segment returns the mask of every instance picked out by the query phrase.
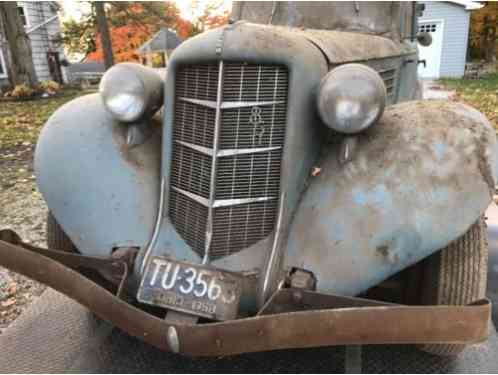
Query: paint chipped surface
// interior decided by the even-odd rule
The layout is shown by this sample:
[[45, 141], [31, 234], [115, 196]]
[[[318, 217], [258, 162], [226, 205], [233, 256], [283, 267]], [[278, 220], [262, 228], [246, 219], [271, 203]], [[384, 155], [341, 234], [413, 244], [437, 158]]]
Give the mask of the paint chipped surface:
[[496, 139], [495, 132], [482, 114], [463, 104], [439, 101], [414, 101], [393, 106], [387, 110], [380, 122], [359, 136], [356, 157], [350, 162], [342, 165], [338, 160], [338, 146], [341, 140], [329, 145], [329, 150], [320, 162], [322, 173], [312, 180], [299, 208], [290, 234], [286, 265], [297, 265], [316, 273], [320, 291], [348, 294], [357, 294], [445, 246], [466, 231], [484, 211], [491, 200], [495, 183]]
[[52, 115], [42, 130], [35, 153], [35, 166], [38, 186], [49, 208], [79, 250], [87, 254], [108, 256], [114, 247], [133, 246], [143, 246], [149, 239], [153, 227], [159, 192], [159, 176], [161, 139], [159, 134], [150, 136], [143, 144], [130, 149], [125, 146], [125, 127], [115, 122], [105, 109], [98, 93], [81, 97], [72, 101], [59, 109]]

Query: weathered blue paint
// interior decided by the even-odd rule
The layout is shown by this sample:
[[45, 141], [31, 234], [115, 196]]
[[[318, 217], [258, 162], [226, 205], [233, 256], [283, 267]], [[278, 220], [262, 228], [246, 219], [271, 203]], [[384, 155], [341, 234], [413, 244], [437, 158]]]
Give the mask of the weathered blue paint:
[[319, 291], [353, 295], [358, 294], [443, 247], [466, 231], [483, 213], [491, 200], [496, 179], [496, 137], [494, 131], [485, 118], [475, 110], [462, 104], [446, 102], [408, 102], [390, 108], [378, 124], [368, 131], [359, 135], [357, 150], [354, 160], [346, 164], [339, 164], [335, 145], [331, 145], [320, 163], [321, 174], [311, 180], [308, 190], [304, 194], [291, 228], [284, 267], [301, 267], [316, 273]]
[[115, 247], [131, 246], [142, 247], [148, 242], [153, 228], [159, 193], [159, 175], [161, 135], [157, 126], [149, 124], [157, 128], [143, 144], [130, 149], [125, 145], [126, 125], [117, 123], [104, 108], [100, 95], [96, 94], [82, 97], [72, 101], [59, 109], [52, 115], [42, 130], [35, 152], [35, 170], [39, 189], [53, 214], [79, 250], [86, 254], [108, 256]]
[[434, 142], [432, 145], [432, 149], [434, 153], [435, 158], [439, 161], [440, 160], [442, 160], [445, 154], [446, 148], [445, 144], [441, 142]]
[[384, 184], [380, 184], [375, 186], [370, 190], [366, 190], [361, 187], [356, 187], [352, 192], [353, 197], [353, 201], [357, 204], [363, 206], [387, 206], [386, 209], [391, 209], [392, 204], [391, 198]]

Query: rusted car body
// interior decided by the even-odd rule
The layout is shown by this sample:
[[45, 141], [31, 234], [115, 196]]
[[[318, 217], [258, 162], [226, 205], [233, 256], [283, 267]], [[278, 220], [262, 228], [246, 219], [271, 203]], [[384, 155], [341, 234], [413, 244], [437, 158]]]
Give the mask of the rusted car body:
[[[431, 343], [466, 344], [486, 339], [490, 305], [485, 299], [466, 306], [410, 306], [357, 297], [451, 244], [477, 222], [492, 199], [496, 178], [496, 133], [481, 113], [461, 103], [421, 101], [417, 73], [416, 5], [409, 3], [269, 3], [235, 3], [231, 23], [185, 41], [172, 55], [165, 78], [142, 67], [122, 63], [108, 71], [101, 84], [101, 93], [78, 98], [59, 109], [46, 123], [36, 147], [35, 164], [38, 185], [53, 217], [77, 251], [72, 253], [30, 247], [9, 231], [0, 232], [0, 263], [57, 288], [130, 333], [164, 349], [192, 355], [218, 355], [295, 347], [363, 343]], [[81, 268], [95, 269], [118, 288], [117, 296], [81, 275]]]

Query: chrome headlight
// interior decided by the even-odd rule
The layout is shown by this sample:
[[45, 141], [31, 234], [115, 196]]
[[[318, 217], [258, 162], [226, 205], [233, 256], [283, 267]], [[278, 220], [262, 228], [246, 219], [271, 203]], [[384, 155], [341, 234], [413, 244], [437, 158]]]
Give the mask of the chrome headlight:
[[150, 115], [159, 109], [162, 103], [163, 93], [163, 82], [160, 76], [153, 69], [145, 67], [141, 65], [132, 63], [122, 63], [114, 66], [105, 73], [100, 83], [99, 90], [106, 108], [114, 117], [120, 121], [127, 122], [133, 122], [139, 120], [145, 115]]
[[318, 109], [323, 122], [332, 129], [342, 133], [353, 134], [365, 130], [377, 121], [383, 113], [386, 103], [386, 89], [382, 79], [376, 71], [362, 64], [346, 64], [331, 70], [322, 80], [319, 88], [318, 99]]

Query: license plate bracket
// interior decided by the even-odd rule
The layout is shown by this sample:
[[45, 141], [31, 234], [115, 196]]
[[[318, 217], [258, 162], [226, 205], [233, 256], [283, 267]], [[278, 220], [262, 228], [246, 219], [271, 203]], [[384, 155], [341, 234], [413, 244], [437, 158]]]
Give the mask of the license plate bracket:
[[165, 257], [153, 256], [148, 264], [143, 275], [137, 296], [138, 301], [144, 303], [211, 319], [220, 321], [236, 319], [242, 290], [242, 277], [238, 274], [217, 269], [212, 267], [173, 260]]

